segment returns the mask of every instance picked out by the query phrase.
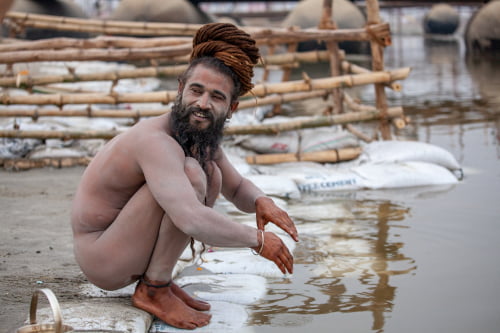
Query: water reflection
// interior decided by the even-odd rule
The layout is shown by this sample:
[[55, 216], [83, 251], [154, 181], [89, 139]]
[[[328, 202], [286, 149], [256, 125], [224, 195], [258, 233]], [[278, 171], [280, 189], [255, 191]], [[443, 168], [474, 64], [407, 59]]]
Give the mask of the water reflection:
[[390, 284], [390, 278], [395, 275], [408, 274], [416, 269], [416, 262], [403, 253], [404, 243], [399, 237], [399, 228], [409, 228], [403, 222], [410, 213], [410, 208], [392, 201], [371, 199], [361, 200], [355, 199], [358, 193], [345, 193], [338, 194], [332, 193], [326, 201], [324, 196], [309, 196], [290, 206], [302, 205], [314, 208], [315, 202], [321, 201], [326, 210], [330, 206], [342, 206], [352, 213], [346, 217], [318, 220], [303, 220], [298, 226], [302, 241], [295, 251], [296, 271], [292, 279], [270, 281], [270, 292], [263, 301], [254, 307], [252, 325], [269, 325], [275, 327], [292, 326], [301, 326], [312, 320], [311, 315], [336, 313], [371, 312], [373, 320], [372, 329], [377, 331], [383, 329], [385, 315], [391, 311], [395, 303], [396, 287]]

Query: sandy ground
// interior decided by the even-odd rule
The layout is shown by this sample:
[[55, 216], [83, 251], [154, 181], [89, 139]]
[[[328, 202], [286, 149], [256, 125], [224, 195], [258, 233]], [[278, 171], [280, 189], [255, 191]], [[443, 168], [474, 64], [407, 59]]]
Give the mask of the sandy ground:
[[0, 332], [13, 332], [22, 325], [28, 314], [31, 297], [35, 289], [44, 287], [52, 289], [60, 301], [78, 299], [78, 285], [86, 281], [74, 259], [72, 249], [72, 238], [69, 220], [71, 202], [84, 167], [57, 169], [48, 168], [19, 172], [0, 171], [0, 223], [1, 227], [0, 240]]

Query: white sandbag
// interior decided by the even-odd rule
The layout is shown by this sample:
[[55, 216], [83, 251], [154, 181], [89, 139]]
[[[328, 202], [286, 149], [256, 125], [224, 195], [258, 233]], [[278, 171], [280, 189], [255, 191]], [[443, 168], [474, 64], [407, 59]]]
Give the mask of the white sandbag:
[[296, 131], [284, 131], [286, 132], [281, 132], [275, 135], [248, 135], [238, 139], [237, 143], [241, 146], [254, 152], [262, 154], [277, 153], [284, 153], [297, 152], [298, 150], [299, 133]]
[[204, 254], [203, 257], [205, 261], [200, 266], [204, 269], [216, 274], [252, 274], [267, 277], [281, 277], [283, 274], [274, 263], [259, 256], [253, 255], [249, 249], [244, 249], [242, 250], [231, 250], [217, 251]]
[[[232, 303], [211, 301], [211, 306], [210, 313], [212, 317], [209, 324], [202, 327], [196, 328], [195, 332], [245, 332], [245, 327], [248, 317], [247, 309], [242, 305]], [[158, 319], [155, 319], [148, 333], [179, 332], [185, 332], [188, 330], [173, 327], [165, 323]], [[140, 331], [129, 331], [132, 332], [142, 332]]]
[[[285, 276], [273, 262], [254, 254], [248, 249], [233, 249], [217, 250], [217, 249], [213, 252], [208, 252], [203, 254], [203, 262], [199, 264], [202, 268], [216, 274], [250, 274], [268, 277], [280, 277]], [[277, 233], [292, 254], [296, 244], [291, 238], [280, 233]], [[266, 225], [266, 231], [274, 231], [278, 228], [271, 224]]]
[[264, 297], [267, 291], [267, 282], [265, 278], [257, 275], [241, 274], [200, 274], [181, 277], [175, 281], [177, 284], [197, 297], [207, 301], [221, 301], [245, 305], [253, 304]]
[[363, 186], [372, 189], [407, 187], [434, 185], [456, 184], [459, 180], [447, 169], [439, 165], [425, 162], [415, 162], [410, 161], [403, 163], [372, 163], [360, 165], [352, 170], [361, 177]]
[[456, 170], [460, 169], [459, 163], [451, 153], [444, 149], [435, 145], [422, 142], [412, 141], [376, 141], [363, 146], [363, 151], [358, 160], [363, 163], [373, 162], [371, 163], [389, 162], [421, 161], [440, 165], [451, 170]]
[[238, 139], [237, 143], [243, 147], [258, 153], [266, 154], [277, 153], [286, 153], [311, 152], [359, 146], [359, 141], [354, 135], [349, 132], [344, 130], [337, 126], [326, 127], [310, 129], [305, 129], [298, 131], [291, 131], [281, 132], [275, 135], [249, 135]]
[[275, 196], [284, 198], [293, 199], [300, 199], [300, 192], [297, 186], [293, 180], [289, 178], [275, 175], [245, 175], [251, 181], [258, 187], [267, 195]]
[[301, 138], [300, 139], [300, 152], [312, 152], [326, 150], [338, 149], [359, 146], [359, 139], [348, 131], [344, 130], [339, 126], [332, 126], [330, 127], [325, 127], [305, 129], [300, 131]]

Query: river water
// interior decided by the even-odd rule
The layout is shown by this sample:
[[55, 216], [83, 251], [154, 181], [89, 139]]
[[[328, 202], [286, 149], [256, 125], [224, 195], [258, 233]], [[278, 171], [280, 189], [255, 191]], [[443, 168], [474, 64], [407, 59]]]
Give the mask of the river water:
[[[428, 38], [418, 33], [401, 31], [393, 35], [393, 43], [385, 52], [386, 68], [412, 67], [412, 74], [402, 82], [402, 92], [388, 92], [390, 106], [403, 106], [406, 114], [412, 118], [411, 127], [415, 139], [440, 146], [451, 152], [463, 166], [464, 178], [459, 184], [447, 187], [412, 188], [395, 191], [365, 191], [333, 193], [320, 197], [306, 196], [300, 204], [309, 204], [311, 216], [317, 216], [317, 210], [337, 208], [350, 213], [334, 215], [329, 219], [304, 218], [296, 222], [303, 234], [295, 252], [295, 275], [287, 279], [269, 279], [269, 294], [252, 308], [252, 318], [248, 326], [259, 332], [371, 332], [498, 332], [500, 325], [500, 267], [498, 259], [500, 255], [500, 145], [500, 60], [467, 60], [462, 38]], [[423, 14], [423, 9], [399, 10], [383, 12], [393, 27], [405, 28], [405, 20]], [[363, 103], [374, 105], [373, 88], [369, 87], [360, 92]], [[307, 234], [317, 224], [322, 226], [323, 234]], [[462, 10], [461, 15], [466, 17], [472, 10]]]

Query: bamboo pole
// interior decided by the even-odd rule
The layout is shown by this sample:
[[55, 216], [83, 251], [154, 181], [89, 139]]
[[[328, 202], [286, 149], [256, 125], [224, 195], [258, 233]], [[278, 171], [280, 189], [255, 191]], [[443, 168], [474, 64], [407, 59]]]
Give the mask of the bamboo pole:
[[[275, 134], [281, 132], [306, 128], [312, 128], [357, 122], [368, 121], [380, 119], [381, 115], [381, 111], [376, 111], [372, 112], [360, 112], [346, 113], [338, 115], [313, 117], [307, 120], [298, 120], [281, 123], [272, 124], [241, 126], [233, 126], [227, 127], [224, 131], [225, 135], [263, 134]], [[0, 137], [11, 138], [27, 138], [50, 139], [59, 139], [63, 140], [76, 139], [91, 139], [95, 138], [106, 139], [110, 139], [123, 132], [118, 130], [100, 131], [81, 131], [77, 130], [57, 131], [34, 130], [30, 131], [16, 129], [14, 130], [0, 130]], [[403, 111], [401, 107], [389, 108], [387, 112], [387, 118], [402, 117]]]
[[[357, 122], [368, 121], [380, 119], [382, 112], [377, 110], [372, 112], [354, 112], [335, 115], [310, 117], [312, 119], [302, 120], [296, 120], [278, 123], [258, 125], [238, 126], [230, 126], [223, 132], [227, 135], [260, 134], [270, 134], [274, 135], [281, 132], [296, 130], [304, 128], [312, 128]], [[404, 113], [401, 107], [396, 107], [388, 109], [387, 114], [389, 118], [399, 117]]]
[[89, 107], [88, 109], [75, 110], [43, 109], [39, 108], [33, 109], [0, 109], [0, 117], [29, 117], [35, 120], [41, 117], [82, 117], [97, 118], [101, 117], [112, 118], [129, 118], [138, 119], [142, 117], [151, 117], [160, 115], [171, 111], [170, 108], [155, 109], [147, 110], [149, 109], [141, 110], [143, 109], [129, 110], [120, 109], [110, 110], [95, 110]]
[[21, 40], [14, 43], [0, 44], [0, 52], [28, 51], [39, 50], [71, 48], [85, 49], [94, 48], [144, 48], [159, 47], [179, 45], [192, 43], [192, 39], [188, 37], [167, 37], [145, 38], [141, 38], [114, 36], [97, 36], [99, 37], [86, 39], [78, 38], [59, 37], [57, 38], [47, 38], [42, 40], [28, 41]]
[[[384, 39], [385, 37], [380, 38], [380, 36], [376, 34], [375, 30], [371, 30], [373, 34], [373, 38], [370, 42], [372, 57], [372, 71], [379, 71], [383, 70], [384, 66], [383, 54], [385, 46], [390, 45], [390, 40]], [[370, 30], [370, 25], [375, 25], [380, 23], [379, 9], [378, 0], [366, 0], [367, 20], [367, 25]], [[387, 100], [384, 88], [384, 85], [379, 82], [375, 84], [376, 105], [377, 109], [384, 111], [388, 108]], [[390, 140], [391, 136], [389, 122], [384, 116], [380, 123], [380, 130], [383, 140]]]
[[346, 75], [330, 78], [313, 79], [302, 81], [292, 81], [280, 83], [268, 84], [260, 84], [255, 86], [251, 91], [251, 95], [259, 96], [263, 96], [274, 93], [279, 93], [305, 91], [328, 89], [339, 87], [350, 87], [360, 85], [397, 81], [406, 78], [409, 74], [411, 69], [409, 67], [388, 71]]
[[34, 168], [53, 167], [57, 168], [70, 167], [80, 165], [84, 166], [89, 164], [91, 159], [90, 157], [48, 157], [46, 158], [29, 159], [27, 158], [5, 159], [0, 159], [0, 163], [5, 169], [18, 171], [22, 170], [26, 170]]
[[[45, 15], [14, 12], [9, 12], [6, 17], [10, 20], [12, 25], [19, 25], [25, 27], [30, 27], [44, 29], [54, 29], [103, 34], [114, 35], [135, 35], [158, 36], [194, 36], [196, 32], [202, 25], [195, 24], [140, 22], [93, 20], [61, 17]], [[301, 30], [280, 28], [243, 27], [257, 42], [257, 44], [275, 44], [295, 42], [310, 40], [329, 40], [344, 41], [348, 40], [363, 41], [367, 41], [372, 38], [370, 34], [365, 28], [355, 29], [341, 29], [333, 31], [314, 29], [315, 28]], [[381, 23], [372, 26], [371, 29], [378, 30], [387, 29], [388, 23]]]
[[[358, 74], [364, 73], [368, 73], [373, 72], [369, 70], [360, 66], [353, 64], [345, 60], [344, 60], [342, 61], [341, 62], [341, 68], [342, 68], [344, 72]], [[399, 92], [403, 89], [400, 83], [394, 82], [393, 82], [385, 84], [384, 82], [384, 85], [388, 87], [394, 91]]]
[[91, 60], [114, 61], [125, 61], [146, 59], [171, 58], [189, 54], [192, 48], [191, 43], [168, 46], [144, 48], [102, 49], [86, 49], [40, 50], [17, 51], [9, 52], [4, 52], [0, 53], [0, 63], [9, 64], [25, 62], [56, 61], [87, 61]]
[[[338, 43], [335, 41], [328, 41], [326, 45], [329, 52], [330, 73], [332, 77], [340, 76], [340, 61], [338, 56], [339, 50]], [[322, 18], [318, 28], [323, 29], [327, 29], [334, 30], [337, 28], [335, 23], [333, 21], [333, 11], [332, 0], [323, 0], [323, 9]], [[332, 89], [333, 105], [333, 113], [338, 114], [343, 112], [343, 108], [342, 97], [341, 93], [340, 88], [337, 87]]]
[[289, 162], [310, 161], [321, 163], [331, 163], [351, 160], [357, 158], [361, 152], [361, 147], [356, 147], [354, 148], [347, 148], [313, 152], [301, 153], [294, 154], [294, 153], [264, 154], [247, 156], [245, 161], [249, 164], [273, 164]]
[[[0, 86], [5, 87], [21, 87], [26, 89], [30, 89], [35, 85], [41, 85], [54, 83], [73, 82], [100, 81], [114, 81], [122, 79], [129, 79], [147, 77], [157, 77], [161, 78], [168, 77], [176, 77], [187, 69], [187, 64], [163, 66], [154, 66], [131, 69], [125, 69], [112, 71], [80, 74], [77, 74], [73, 71], [68, 71], [68, 74], [56, 75], [39, 75], [19, 74], [9, 77], [0, 77]], [[301, 52], [264, 56], [258, 66], [281, 65], [285, 65], [298, 62], [303, 63], [316, 63], [328, 60], [328, 51], [310, 51], [308, 52]]]
[[[66, 94], [38, 95], [28, 95], [22, 96], [5, 94], [0, 96], [0, 103], [6, 105], [21, 104], [56, 105], [61, 106], [67, 104], [90, 104], [94, 103], [107, 104], [136, 103], [157, 102], [167, 104], [175, 100], [178, 91], [158, 91], [156, 92], [134, 93], [88, 93]], [[325, 78], [302, 81], [294, 81], [257, 85], [244, 97], [266, 96], [270, 94], [274, 94], [331, 89], [336, 87], [364, 85], [374, 83], [390, 82], [406, 78], [409, 74], [411, 68], [402, 68], [390, 71], [348, 75], [331, 78]]]
[[[133, 110], [117, 109], [105, 110], [101, 109], [95, 110], [89, 105], [86, 109], [74, 110], [68, 110], [39, 108], [31, 109], [16, 108], [0, 109], [0, 117], [30, 117], [35, 120], [41, 117], [87, 117], [94, 118], [98, 117], [119, 118], [129, 118], [138, 119], [141, 117], [149, 117], [158, 116], [171, 111], [171, 108], [147, 109], [131, 109]], [[247, 99], [240, 102], [237, 110], [252, 108], [259, 106], [291, 102], [295, 101], [321, 97], [326, 98], [329, 93], [325, 90], [318, 90], [316, 91], [274, 95], [261, 98]]]

